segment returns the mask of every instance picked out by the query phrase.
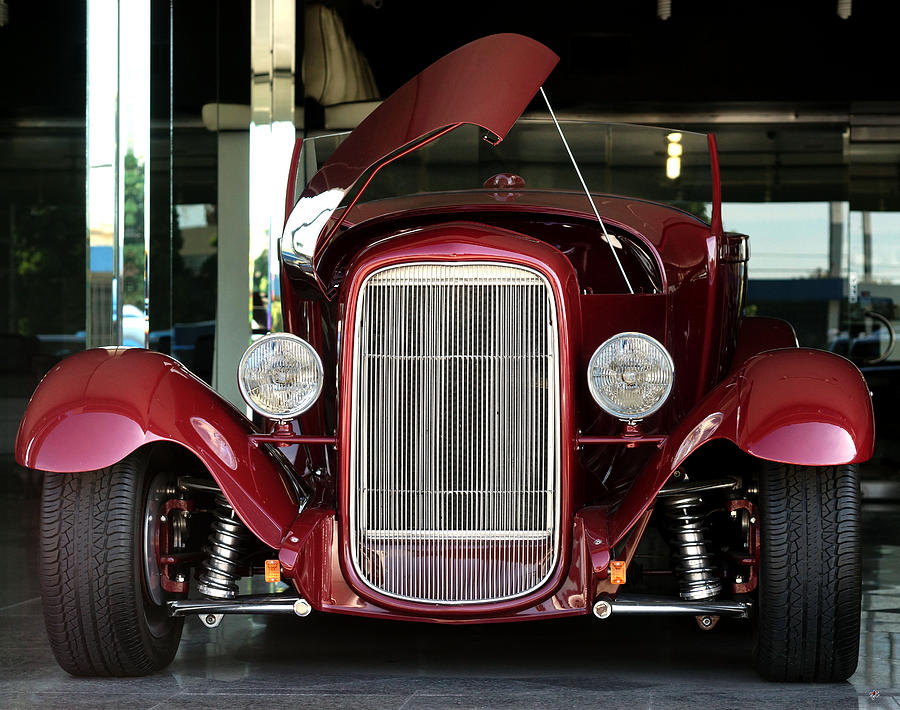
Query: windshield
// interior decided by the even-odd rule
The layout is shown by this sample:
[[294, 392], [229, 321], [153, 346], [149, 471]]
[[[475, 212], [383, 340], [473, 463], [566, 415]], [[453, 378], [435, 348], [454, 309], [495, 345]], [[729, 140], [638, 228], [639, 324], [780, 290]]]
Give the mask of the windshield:
[[[399, 196], [481, 189], [488, 178], [499, 173], [512, 173], [524, 179], [524, 188], [515, 191], [539, 190], [582, 191], [580, 183], [553, 122], [548, 119], [522, 118], [516, 123], [502, 142], [494, 146], [483, 139], [483, 130], [471, 124], [463, 125], [432, 142], [387, 164], [367, 185], [364, 179], [341, 203], [350, 205], [362, 185], [366, 187], [357, 204]], [[713, 190], [708, 137], [704, 134], [654, 127], [581, 121], [562, 121], [562, 129], [591, 193], [625, 196], [670, 204], [708, 221]], [[341, 133], [306, 139], [301, 152], [294, 198], [295, 202], [305, 184], [350, 133]]]

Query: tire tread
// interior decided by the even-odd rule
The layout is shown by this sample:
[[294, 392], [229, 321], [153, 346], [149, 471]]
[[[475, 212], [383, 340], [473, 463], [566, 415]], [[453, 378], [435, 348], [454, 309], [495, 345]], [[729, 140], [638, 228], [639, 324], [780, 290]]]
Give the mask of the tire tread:
[[146, 675], [168, 664], [174, 655], [181, 632], [181, 620], [174, 624], [174, 633], [159, 643], [153, 642], [141, 626], [143, 597], [139, 551], [141, 502], [147, 461], [144, 453], [138, 451], [112, 467], [78, 474], [45, 473], [41, 512], [40, 581], [46, 627], [51, 647], [60, 666], [70, 674], [82, 676], [129, 676]]
[[834, 682], [846, 680], [855, 671], [858, 660], [861, 595], [861, 557], [859, 533], [859, 483], [855, 466], [807, 467], [768, 463], [762, 475], [760, 489], [760, 518], [763, 549], [760, 574], [760, 601], [756, 653], [757, 667], [762, 675], [773, 680], [788, 681]]

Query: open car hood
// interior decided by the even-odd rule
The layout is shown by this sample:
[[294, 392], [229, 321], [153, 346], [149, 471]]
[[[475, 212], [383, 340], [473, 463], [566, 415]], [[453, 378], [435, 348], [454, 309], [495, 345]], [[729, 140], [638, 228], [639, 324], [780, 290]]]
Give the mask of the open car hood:
[[[314, 276], [314, 262], [341, 222], [332, 215], [351, 190], [358, 189], [341, 215], [345, 215], [377, 171], [395, 159], [424, 145], [463, 124], [474, 124], [488, 132], [487, 139], [494, 144], [500, 142], [527, 106], [560, 58], [553, 51], [531, 39], [517, 34], [497, 34], [474, 41], [443, 57], [401, 87], [368, 116], [344, 141], [309, 182], [289, 212], [282, 238], [282, 257]], [[288, 182], [288, 205], [294, 204], [300, 144], [298, 140]]]

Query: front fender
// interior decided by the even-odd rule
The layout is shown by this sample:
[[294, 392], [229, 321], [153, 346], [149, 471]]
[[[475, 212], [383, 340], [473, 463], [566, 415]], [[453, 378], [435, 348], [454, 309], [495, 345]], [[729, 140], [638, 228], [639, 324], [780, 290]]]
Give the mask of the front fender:
[[140, 349], [113, 348], [89, 350], [67, 358], [50, 371], [34, 393], [19, 428], [16, 440], [16, 460], [22, 466], [46, 471], [75, 472], [100, 469], [116, 463], [141, 446], [158, 440], [182, 444], [202, 461], [247, 527], [268, 546], [279, 548], [284, 535], [296, 516], [298, 505], [287, 461], [277, 452], [249, 441], [249, 435], [259, 433], [247, 418], [174, 359], [162, 354]]
[[672, 471], [693, 451], [707, 441], [717, 438], [728, 439], [748, 454], [762, 459], [797, 465], [824, 466], [863, 462], [872, 456], [875, 434], [871, 396], [861, 373], [850, 361], [828, 352], [805, 348], [787, 348], [765, 352], [748, 359], [696, 406], [669, 438], [667, 447]]
[[761, 459], [797, 465], [824, 466], [863, 462], [872, 456], [875, 436], [872, 403], [868, 388], [860, 372], [850, 361], [828, 352], [804, 348], [785, 348], [766, 352], [750, 357], [694, 407], [648, 464], [609, 521], [611, 544], [615, 544], [634, 525], [672, 474], [690, 454], [713, 439], [727, 439], [748, 454]]

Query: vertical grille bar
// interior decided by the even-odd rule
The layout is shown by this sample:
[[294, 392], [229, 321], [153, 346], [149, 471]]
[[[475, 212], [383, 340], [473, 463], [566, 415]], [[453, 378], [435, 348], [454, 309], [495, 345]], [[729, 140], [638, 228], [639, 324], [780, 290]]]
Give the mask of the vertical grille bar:
[[516, 598], [540, 587], [551, 575], [558, 560], [560, 500], [559, 389], [558, 329], [554, 297], [545, 277], [529, 269], [507, 263], [412, 263], [385, 268], [369, 275], [360, 290], [354, 327], [350, 472], [350, 545], [354, 568], [366, 584], [389, 596], [412, 601], [449, 604], [481, 603]]

